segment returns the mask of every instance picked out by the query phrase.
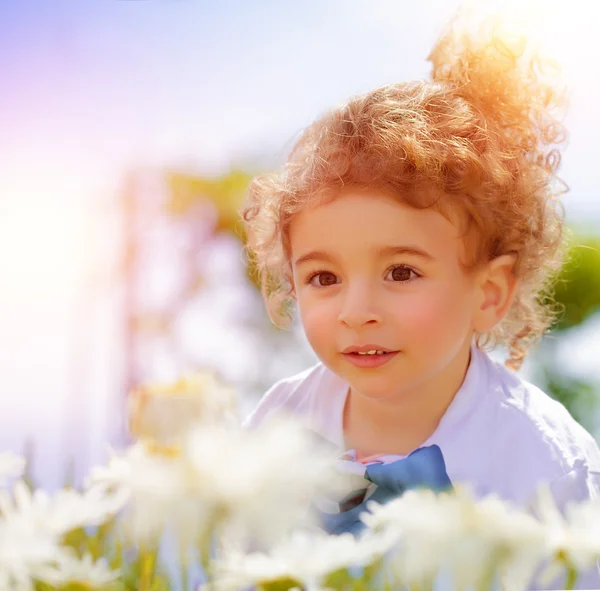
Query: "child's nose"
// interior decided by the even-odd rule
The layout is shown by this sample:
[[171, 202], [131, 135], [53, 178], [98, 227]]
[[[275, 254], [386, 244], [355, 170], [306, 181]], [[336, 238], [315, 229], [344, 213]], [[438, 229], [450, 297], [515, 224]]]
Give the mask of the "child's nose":
[[376, 323], [381, 322], [381, 315], [376, 304], [376, 299], [368, 286], [357, 286], [347, 290], [342, 297], [343, 299], [338, 317], [339, 322], [350, 327], [357, 327], [369, 323]]

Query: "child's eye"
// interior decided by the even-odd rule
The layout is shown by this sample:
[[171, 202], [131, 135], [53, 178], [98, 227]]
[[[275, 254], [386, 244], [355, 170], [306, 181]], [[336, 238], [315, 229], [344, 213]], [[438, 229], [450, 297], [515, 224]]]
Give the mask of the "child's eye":
[[326, 271], [317, 271], [309, 276], [305, 283], [315, 286], [313, 287], [327, 287], [333, 285], [337, 283], [337, 277], [333, 273]]
[[408, 282], [421, 277], [418, 273], [417, 273], [410, 267], [403, 265], [397, 265], [390, 268], [386, 278], [391, 276], [391, 280], [395, 282]]

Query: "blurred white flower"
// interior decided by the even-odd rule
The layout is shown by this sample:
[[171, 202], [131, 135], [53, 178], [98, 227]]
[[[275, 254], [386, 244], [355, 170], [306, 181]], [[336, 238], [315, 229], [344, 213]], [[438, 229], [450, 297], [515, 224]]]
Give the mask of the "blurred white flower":
[[72, 489], [62, 489], [57, 491], [52, 495], [43, 490], [39, 489], [32, 492], [23, 481], [18, 481], [13, 488], [12, 495], [7, 491], [0, 491], [0, 513], [5, 520], [20, 517], [33, 523], [56, 535], [61, 536], [72, 530], [82, 527], [100, 525], [116, 515], [122, 508], [126, 500], [125, 494], [119, 492], [112, 494], [97, 488], [79, 492]]
[[25, 459], [10, 452], [0, 452], [0, 486], [5, 486], [8, 480], [12, 478], [20, 478], [24, 471], [26, 463]]
[[592, 567], [600, 557], [600, 536], [598, 532], [598, 527], [600, 523], [600, 502], [593, 500], [580, 502], [567, 505], [564, 517], [559, 509], [548, 486], [544, 485], [539, 488], [534, 510], [545, 527], [546, 536], [545, 543], [547, 557], [552, 560], [540, 578], [541, 584], [546, 584], [559, 575], [566, 565], [570, 565], [580, 572]]
[[111, 570], [105, 559], [99, 559], [96, 563], [88, 553], [81, 559], [73, 555], [63, 554], [53, 564], [36, 569], [36, 580], [57, 587], [72, 585], [77, 585], [86, 589], [108, 589], [117, 579], [121, 572]]
[[128, 448], [122, 455], [114, 454], [107, 466], [94, 468], [89, 476], [93, 487], [126, 495], [128, 500], [122, 521], [126, 533], [131, 540], [144, 544], [155, 544], [166, 528], [171, 524], [178, 536], [184, 541], [192, 542], [202, 535], [207, 524], [209, 513], [197, 491], [200, 485], [190, 469], [189, 463], [180, 452], [167, 455], [150, 452], [145, 444], [138, 443]]
[[200, 428], [191, 433], [186, 450], [192, 464], [201, 481], [210, 484], [201, 491], [202, 501], [217, 515], [222, 515], [227, 526], [227, 533], [240, 537], [250, 536], [272, 543], [298, 525], [308, 525], [312, 522], [311, 503], [315, 498], [339, 493], [343, 485], [340, 474], [335, 467], [336, 458], [332, 451], [318, 450], [305, 429], [296, 420], [282, 418], [266, 422], [258, 430], [238, 429]]
[[231, 550], [214, 563], [214, 587], [219, 591], [234, 591], [253, 585], [263, 585], [281, 580], [289, 580], [299, 584], [302, 589], [325, 590], [328, 576], [343, 569], [368, 566], [381, 557], [389, 547], [387, 540], [382, 536], [367, 535], [357, 538], [350, 534], [343, 534], [338, 536], [328, 535], [323, 532], [306, 532], [296, 531], [282, 543], [276, 546], [268, 553], [247, 553]]
[[41, 573], [48, 572], [57, 565], [70, 564], [69, 548], [61, 546], [63, 536], [72, 530], [90, 525], [102, 524], [115, 515], [121, 508], [125, 499], [121, 496], [104, 494], [98, 490], [90, 490], [82, 493], [69, 489], [60, 490], [51, 495], [42, 490], [31, 491], [23, 481], [18, 481], [11, 490], [0, 490], [0, 589], [19, 590], [33, 590], [33, 580], [39, 580]]
[[4, 590], [27, 591], [33, 591], [33, 578], [39, 569], [61, 558], [65, 551], [60, 545], [60, 536], [49, 528], [44, 521], [40, 521], [31, 518], [31, 514], [11, 513], [0, 518], [0, 589]]
[[[431, 587], [446, 556], [450, 542], [449, 538], [459, 529], [459, 519], [457, 514], [450, 511], [447, 497], [428, 490], [407, 491], [403, 496], [384, 505], [369, 504], [370, 513], [365, 513], [361, 517], [368, 527], [378, 534], [386, 534], [395, 539], [396, 547], [387, 561], [392, 579], [398, 580], [403, 584]], [[408, 542], [400, 544], [404, 539]]]
[[167, 384], [154, 384], [139, 388], [131, 393], [129, 400], [129, 423], [132, 434], [139, 438], [165, 447], [178, 445], [190, 429], [199, 424], [205, 424], [236, 419], [237, 401], [234, 390], [219, 381], [213, 373], [198, 373], [183, 377], [175, 382]]
[[137, 540], [150, 541], [158, 537], [166, 527], [172, 526], [177, 535], [185, 541], [194, 541], [201, 538], [218, 523], [227, 533], [240, 539], [246, 536], [270, 541], [287, 532], [294, 525], [306, 523], [309, 516], [309, 504], [319, 491], [334, 490], [336, 486], [335, 458], [317, 452], [311, 440], [295, 420], [266, 423], [260, 430], [250, 430], [231, 425], [203, 425], [192, 430], [180, 448], [168, 452], [141, 444], [134, 445], [122, 455], [113, 458], [107, 467], [92, 471], [92, 482], [108, 490], [116, 487], [131, 496], [126, 521], [129, 532]]
[[544, 530], [540, 523], [531, 516], [517, 510], [493, 495], [477, 502], [467, 489], [457, 487], [454, 493], [436, 494], [428, 490], [409, 491], [401, 497], [381, 506], [371, 504], [372, 513], [363, 515], [364, 522], [375, 531], [385, 532], [396, 537], [397, 547], [389, 556], [389, 568], [402, 584], [431, 586], [441, 569], [451, 572], [457, 588], [481, 588], [490, 584], [496, 569], [511, 585], [511, 589], [525, 589], [544, 554]]

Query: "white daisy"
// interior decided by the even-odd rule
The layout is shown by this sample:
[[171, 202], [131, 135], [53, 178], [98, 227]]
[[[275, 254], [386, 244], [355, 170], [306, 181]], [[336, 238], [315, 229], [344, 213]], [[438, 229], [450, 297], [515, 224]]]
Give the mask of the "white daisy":
[[213, 583], [218, 591], [238, 590], [253, 585], [264, 585], [281, 581], [296, 583], [304, 589], [326, 589], [328, 575], [354, 567], [368, 566], [383, 555], [388, 548], [388, 544], [383, 536], [363, 536], [357, 539], [350, 534], [333, 536], [320, 532], [309, 533], [296, 531], [287, 540], [273, 548], [270, 553], [244, 553], [231, 550], [214, 563], [215, 579]]
[[5, 520], [19, 516], [41, 526], [59, 536], [78, 528], [88, 526], [100, 525], [116, 515], [123, 507], [126, 500], [124, 493], [110, 494], [98, 488], [79, 492], [72, 489], [61, 489], [52, 494], [40, 489], [31, 492], [27, 485], [22, 481], [18, 481], [13, 488], [12, 495], [5, 491], [0, 491], [0, 512]]
[[139, 443], [120, 456], [115, 456], [107, 467], [92, 471], [92, 481], [106, 490], [117, 489], [126, 491], [130, 498], [125, 524], [132, 536], [138, 540], [150, 541], [157, 539], [166, 527], [172, 526], [181, 539], [191, 541], [201, 539], [209, 528], [226, 527], [229, 535], [273, 540], [298, 523], [305, 523], [309, 516], [309, 502], [319, 489], [334, 489], [337, 483], [333, 457], [325, 457], [317, 452], [297, 421], [277, 421], [255, 431], [235, 426], [214, 425], [198, 427], [192, 431], [180, 449], [169, 453]]
[[51, 495], [42, 490], [31, 491], [23, 481], [18, 481], [11, 491], [0, 490], [0, 589], [13, 589], [26, 590], [33, 589], [33, 580], [38, 578], [38, 574], [47, 571], [52, 565], [66, 564], [69, 559], [69, 550], [61, 545], [63, 536], [74, 529], [91, 525], [99, 525], [115, 515], [123, 505], [123, 498], [113, 495], [106, 495], [98, 490], [92, 490], [81, 493], [71, 490], [60, 490]]
[[390, 556], [389, 567], [393, 575], [403, 584], [432, 585], [440, 570], [449, 570], [458, 588], [479, 587], [489, 585], [496, 570], [504, 577], [510, 577], [512, 589], [525, 588], [535, 569], [544, 556], [544, 530], [537, 520], [493, 496], [488, 497], [477, 502], [468, 490], [457, 487], [456, 492], [437, 495], [429, 490], [411, 491], [383, 506], [371, 505], [372, 514], [364, 514], [364, 522], [374, 530], [387, 532], [397, 538], [397, 548]]
[[33, 591], [33, 578], [38, 569], [60, 559], [65, 551], [60, 545], [60, 538], [56, 533], [45, 527], [45, 523], [32, 518], [31, 514], [14, 513], [0, 518], [0, 589], [8, 589], [22, 591]]
[[329, 451], [318, 450], [298, 421], [281, 419], [263, 423], [260, 430], [206, 428], [198, 429], [191, 433], [186, 450], [199, 482], [207, 483], [200, 493], [201, 499], [214, 514], [223, 516], [229, 533], [243, 537], [247, 535], [272, 543], [296, 526], [310, 523], [313, 516], [310, 511], [311, 499], [339, 493], [343, 484], [340, 473], [335, 469], [335, 456]]
[[563, 516], [557, 505], [548, 486], [544, 485], [539, 488], [534, 510], [543, 524], [546, 532], [545, 547], [550, 563], [540, 579], [541, 584], [547, 584], [564, 570], [565, 566], [570, 566], [581, 572], [593, 566], [600, 557], [600, 537], [598, 533], [598, 525], [600, 521], [600, 503], [596, 500], [586, 501], [568, 505]]
[[95, 562], [89, 553], [81, 559], [73, 555], [63, 554], [55, 563], [38, 568], [35, 573], [36, 580], [57, 587], [72, 585], [78, 585], [85, 588], [94, 589], [107, 589], [112, 588], [121, 572], [110, 570], [106, 560], [101, 558]]
[[90, 478], [94, 488], [119, 493], [126, 496], [128, 501], [121, 523], [130, 539], [141, 544], [155, 544], [169, 525], [173, 526], [178, 536], [184, 541], [194, 541], [203, 534], [209, 520], [208, 510], [203, 505], [197, 491], [197, 483], [185, 457], [180, 454], [166, 455], [151, 453], [144, 444], [139, 443], [130, 447], [121, 455], [114, 455], [107, 466], [92, 469]]

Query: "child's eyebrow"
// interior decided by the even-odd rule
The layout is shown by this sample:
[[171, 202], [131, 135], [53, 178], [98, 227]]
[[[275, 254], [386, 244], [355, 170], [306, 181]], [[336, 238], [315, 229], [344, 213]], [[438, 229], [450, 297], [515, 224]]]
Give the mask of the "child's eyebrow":
[[406, 254], [420, 257], [430, 261], [432, 261], [436, 259], [428, 252], [419, 247], [415, 246], [387, 246], [379, 249], [375, 252], [379, 256], [392, 256], [398, 254]]
[[[376, 256], [385, 257], [401, 254], [417, 256], [430, 261], [436, 260], [431, 254], [419, 247], [406, 245], [408, 246], [385, 246], [377, 249], [373, 252]], [[304, 263], [314, 261], [318, 261], [334, 263], [334, 257], [322, 251], [311, 251], [301, 256], [295, 260], [294, 265], [297, 266]]]

